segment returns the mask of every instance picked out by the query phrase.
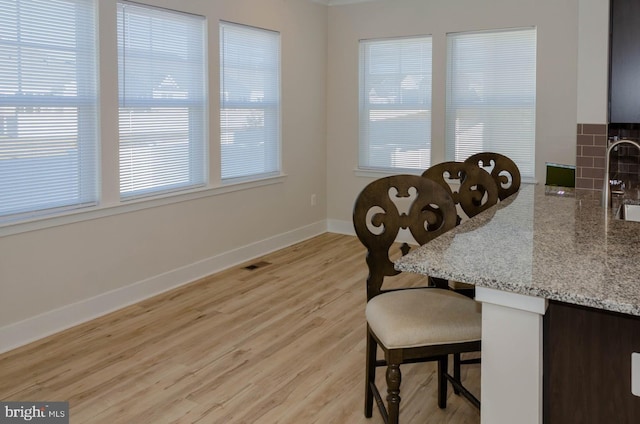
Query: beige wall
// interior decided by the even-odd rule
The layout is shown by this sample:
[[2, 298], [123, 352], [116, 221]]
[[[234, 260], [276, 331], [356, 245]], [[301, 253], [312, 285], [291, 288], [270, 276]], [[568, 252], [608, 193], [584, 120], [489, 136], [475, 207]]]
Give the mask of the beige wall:
[[607, 110], [608, 92], [608, 63], [609, 23], [609, 0], [579, 0], [579, 36], [578, 59], [578, 86], [577, 109], [578, 123], [603, 124], [608, 122]]
[[[152, 208], [0, 237], [0, 335], [21, 336], [9, 333], [31, 327], [15, 323], [71, 305], [105, 295], [173, 272], [183, 276], [178, 271], [223, 255], [228, 264], [234, 261], [234, 251], [292, 232], [291, 240], [299, 237], [297, 231], [324, 222], [326, 215], [326, 163], [325, 138], [327, 6], [308, 1], [292, 0], [143, 0], [147, 3], [204, 15], [208, 18], [209, 31], [211, 152], [217, 159], [218, 127], [218, 20], [225, 20], [280, 31], [282, 43], [282, 122], [284, 182]], [[117, 143], [116, 63], [110, 62], [102, 65], [102, 143]], [[102, 49], [115, 49], [115, 0], [100, 0]], [[105, 181], [108, 202], [112, 200], [114, 181]], [[317, 206], [311, 206], [310, 197], [317, 193]], [[277, 242], [263, 244], [267, 248], [276, 246]], [[73, 308], [59, 315], [75, 313]], [[40, 324], [48, 322], [46, 314]]]
[[444, 161], [445, 111], [446, 33], [451, 32], [527, 26], [536, 26], [538, 37], [537, 78], [536, 177], [543, 182], [545, 161], [575, 164], [575, 143], [577, 108], [578, 0], [490, 0], [486, 1], [466, 0], [394, 0], [330, 7], [329, 24], [328, 119], [327, 143], [328, 155], [328, 217], [335, 226], [344, 228], [351, 219], [351, 210], [356, 194], [371, 178], [356, 176], [358, 137], [358, 39], [428, 34], [433, 36], [433, 61], [432, 162]]
[[[537, 174], [547, 161], [574, 163], [576, 122], [606, 122], [607, 0], [428, 0], [385, 0], [330, 7], [307, 0], [146, 0], [150, 3], [205, 15], [209, 23], [211, 154], [217, 162], [218, 19], [278, 30], [282, 33], [283, 131], [283, 167], [287, 177], [281, 183], [41, 229], [3, 236], [0, 228], [0, 340], [9, 335], [18, 343], [115, 306], [136, 300], [159, 287], [181, 284], [206, 272], [233, 264], [236, 259], [258, 254], [321, 228], [326, 219], [338, 229], [350, 230], [351, 210], [356, 195], [371, 178], [356, 176], [358, 136], [358, 39], [421, 34], [433, 34], [434, 59], [433, 116], [434, 161], [443, 160], [446, 32], [537, 25], [538, 34]], [[117, 143], [117, 74], [113, 62], [102, 65], [102, 138], [105, 143]], [[100, 0], [102, 51], [114, 50], [115, 0]], [[107, 203], [117, 200], [116, 176], [111, 174], [103, 200]], [[310, 206], [310, 195], [316, 193], [318, 205]], [[117, 156], [102, 159], [117, 164]], [[212, 182], [216, 184], [216, 169], [212, 168]], [[27, 329], [31, 334], [12, 334]]]

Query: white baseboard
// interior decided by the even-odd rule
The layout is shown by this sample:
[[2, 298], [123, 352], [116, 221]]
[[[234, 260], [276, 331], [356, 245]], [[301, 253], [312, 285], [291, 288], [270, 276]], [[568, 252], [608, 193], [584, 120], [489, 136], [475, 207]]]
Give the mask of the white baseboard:
[[351, 235], [355, 236], [355, 232], [353, 224], [351, 220], [347, 221], [331, 219], [330, 218], [327, 222], [328, 231], [334, 233], [340, 234]]
[[53, 310], [25, 320], [0, 327], [0, 354], [114, 311], [149, 298], [164, 292], [192, 282], [204, 277], [321, 234], [327, 232], [327, 221], [319, 222], [247, 245], [132, 284], [124, 287]]

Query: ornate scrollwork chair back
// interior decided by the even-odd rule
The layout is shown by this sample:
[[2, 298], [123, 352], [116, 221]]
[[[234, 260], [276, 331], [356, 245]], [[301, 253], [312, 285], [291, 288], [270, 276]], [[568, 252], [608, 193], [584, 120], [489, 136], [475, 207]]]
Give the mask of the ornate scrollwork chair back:
[[[480, 166], [474, 158], [472, 161], [458, 162], [452, 161], [440, 163], [431, 167], [424, 172], [421, 176], [435, 181], [450, 192], [456, 204], [459, 204], [466, 217], [471, 218], [495, 205], [499, 199], [499, 190], [496, 182], [490, 173]], [[432, 278], [432, 283], [439, 287], [448, 287], [471, 298], [475, 297], [475, 286], [461, 282]], [[458, 225], [464, 219], [458, 216]], [[452, 190], [452, 185], [456, 187], [457, 191]], [[486, 155], [481, 157], [486, 159]]]
[[[400, 403], [401, 364], [415, 362], [438, 361], [438, 407], [446, 408], [447, 382], [451, 382], [455, 392], [463, 395], [479, 408], [479, 401], [461, 384], [459, 360], [454, 361], [454, 376], [448, 374], [448, 355], [452, 354], [458, 359], [461, 352], [476, 352], [480, 350], [481, 316], [478, 306], [473, 300], [451, 290], [433, 287], [382, 289], [384, 278], [400, 273], [394, 269], [389, 253], [402, 228], [407, 229], [418, 244], [424, 244], [456, 226], [457, 218], [456, 206], [449, 192], [435, 181], [415, 175], [398, 175], [379, 179], [366, 186], [358, 196], [354, 206], [353, 221], [356, 234], [367, 250], [366, 262], [368, 266], [366, 315], [367, 321], [366, 368], [365, 381], [365, 417], [371, 417], [375, 399], [385, 423], [398, 424]], [[375, 384], [376, 367], [386, 367], [387, 395], [385, 404]], [[378, 345], [384, 353], [384, 359], [377, 359]], [[409, 247], [404, 243], [400, 250], [405, 255]]]
[[[357, 236], [367, 249], [367, 264], [369, 268], [369, 276], [367, 282], [367, 294], [368, 300], [380, 293], [384, 278], [398, 274], [390, 257], [390, 249], [396, 241], [401, 228], [408, 229], [418, 245], [424, 244], [452, 228], [456, 225], [456, 210], [452, 199], [448, 193], [432, 181], [413, 175], [397, 175], [379, 179], [369, 184], [359, 195], [354, 206], [353, 221]], [[399, 212], [399, 203], [407, 206], [408, 202], [408, 212]], [[409, 251], [408, 243], [402, 243], [402, 255]]]
[[464, 161], [473, 164], [485, 169], [491, 168], [490, 172], [493, 179], [498, 187], [498, 196], [501, 201], [518, 191], [521, 183], [521, 177], [519, 169], [513, 160], [501, 154], [492, 152], [483, 152], [472, 155]]
[[[498, 192], [498, 188], [494, 180], [488, 172], [476, 165], [470, 163], [449, 161], [437, 164], [424, 171], [422, 176], [436, 182], [444, 188], [447, 189], [453, 198], [455, 203], [459, 205], [466, 215], [470, 218], [487, 209], [496, 204], [499, 199]], [[449, 181], [460, 184], [456, 192], [452, 188]]]

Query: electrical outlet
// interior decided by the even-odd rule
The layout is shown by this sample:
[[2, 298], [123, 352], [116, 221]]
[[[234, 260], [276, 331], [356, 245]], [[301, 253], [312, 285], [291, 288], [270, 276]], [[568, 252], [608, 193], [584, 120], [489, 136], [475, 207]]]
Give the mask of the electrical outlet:
[[640, 397], [640, 353], [632, 353], [631, 364], [631, 390], [633, 395]]
[[317, 198], [316, 194], [312, 194], [311, 197], [311, 206], [316, 206], [317, 204]]

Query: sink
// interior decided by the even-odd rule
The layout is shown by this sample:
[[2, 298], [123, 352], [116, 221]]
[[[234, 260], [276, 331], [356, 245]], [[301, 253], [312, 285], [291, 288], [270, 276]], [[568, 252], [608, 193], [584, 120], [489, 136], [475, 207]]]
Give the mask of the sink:
[[624, 204], [620, 206], [616, 215], [617, 218], [629, 221], [635, 221], [640, 222], [640, 204]]

